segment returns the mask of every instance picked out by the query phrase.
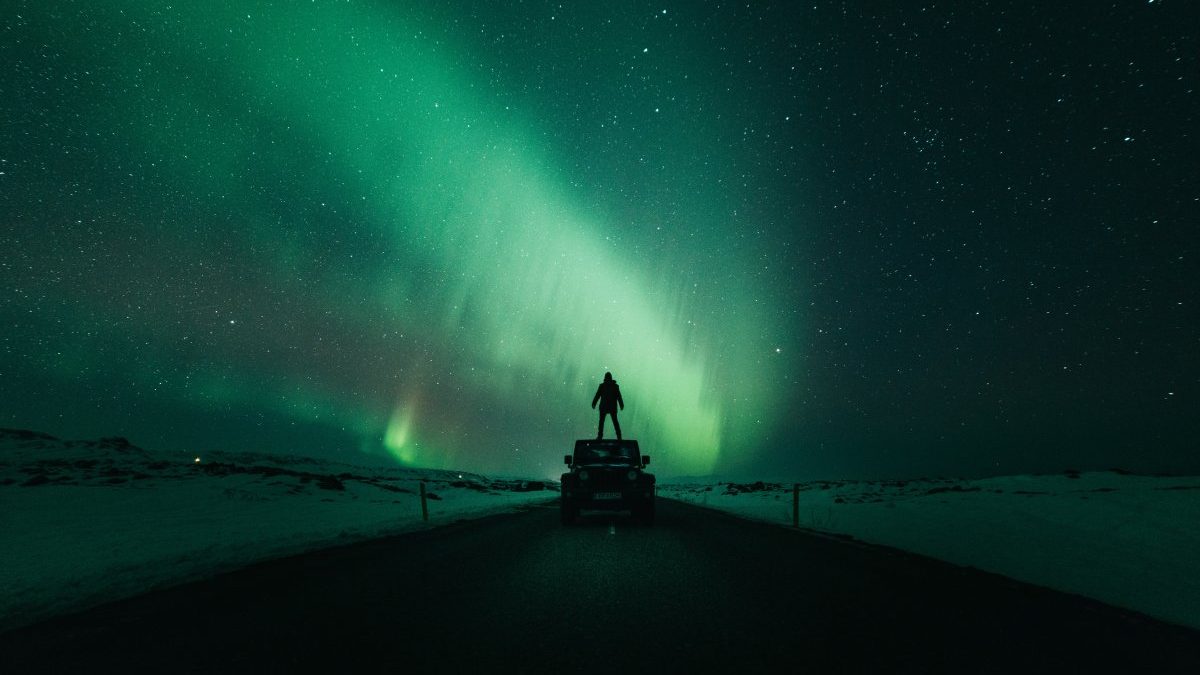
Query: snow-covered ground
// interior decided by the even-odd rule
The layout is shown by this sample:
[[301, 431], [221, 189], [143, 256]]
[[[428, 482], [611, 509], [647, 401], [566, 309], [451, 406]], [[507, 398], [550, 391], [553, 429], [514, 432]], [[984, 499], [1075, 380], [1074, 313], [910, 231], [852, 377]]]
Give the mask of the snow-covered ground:
[[[34, 432], [0, 429], [0, 630], [155, 588], [205, 576], [267, 558], [471, 518], [557, 497], [557, 484], [534, 480], [501, 480], [454, 472], [356, 466], [325, 461], [264, 455], [218, 453], [196, 459], [139, 449], [122, 439], [64, 441]], [[430, 521], [422, 522], [418, 489], [426, 482]]]
[[[0, 431], [0, 631], [87, 606], [239, 567], [262, 559], [428, 527], [557, 498], [557, 485], [536, 480], [502, 480], [455, 472], [357, 466], [304, 458], [222, 453], [195, 459], [140, 449], [120, 439], [64, 441], [33, 432]], [[814, 481], [800, 484], [800, 526], [891, 546], [1128, 607], [1168, 621], [1200, 628], [1200, 477], [1153, 477], [1112, 471], [969, 480], [927, 479], [904, 481]], [[792, 521], [792, 484], [740, 483], [660, 484], [658, 494], [786, 526]], [[429, 493], [430, 523], [422, 523], [418, 490], [423, 480]]]
[[[1200, 477], [1163, 477], [1136, 475], [1120, 472], [1072, 472], [1056, 475], [1023, 475], [972, 480], [926, 479], [903, 481], [818, 481], [799, 484], [799, 515], [800, 527], [845, 535], [1005, 575], [1020, 580], [1086, 596], [1195, 628], [1200, 628]], [[660, 484], [657, 494], [769, 522], [791, 525], [793, 516], [793, 484]]]

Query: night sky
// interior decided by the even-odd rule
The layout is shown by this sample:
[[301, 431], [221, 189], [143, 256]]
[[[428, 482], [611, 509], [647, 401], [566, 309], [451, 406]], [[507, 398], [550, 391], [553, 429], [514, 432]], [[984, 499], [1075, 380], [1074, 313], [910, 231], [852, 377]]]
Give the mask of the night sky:
[[713, 474], [784, 478], [974, 475], [1118, 467], [1146, 471], [1200, 471], [1200, 324], [1197, 265], [1200, 206], [1200, 7], [1181, 0], [1104, 3], [948, 3], [332, 2], [17, 1], [0, 14], [0, 282], [0, 424], [74, 437], [126, 436], [139, 445], [200, 453], [212, 449], [282, 452], [520, 475], [556, 476], [573, 439], [595, 435], [591, 398], [606, 369], [621, 383], [625, 437], [638, 438], [660, 476]]

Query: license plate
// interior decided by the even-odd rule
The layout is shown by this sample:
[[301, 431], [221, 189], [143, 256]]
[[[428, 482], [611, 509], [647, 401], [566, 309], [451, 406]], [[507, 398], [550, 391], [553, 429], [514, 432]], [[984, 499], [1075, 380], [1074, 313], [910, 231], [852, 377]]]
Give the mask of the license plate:
[[595, 492], [592, 496], [594, 500], [617, 500], [621, 499], [621, 493], [617, 492]]

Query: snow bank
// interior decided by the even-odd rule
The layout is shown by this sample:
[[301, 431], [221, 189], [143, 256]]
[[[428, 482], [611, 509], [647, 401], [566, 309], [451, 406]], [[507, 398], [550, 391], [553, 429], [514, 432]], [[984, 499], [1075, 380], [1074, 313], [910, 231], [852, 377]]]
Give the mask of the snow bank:
[[[244, 454], [220, 454], [200, 460], [142, 450], [122, 439], [63, 441], [35, 432], [0, 430], [0, 575], [0, 629], [8, 629], [56, 614], [235, 568], [263, 559], [413, 530], [515, 508], [557, 496], [555, 485], [539, 481], [501, 480], [455, 472], [363, 467], [316, 460]], [[430, 523], [420, 520], [419, 483], [427, 486]]]
[[[1086, 596], [1195, 628], [1200, 628], [1200, 477], [1150, 477], [1116, 471], [1003, 477], [976, 480], [848, 481], [818, 481], [799, 484], [800, 527], [841, 534], [1001, 574], [1020, 580]], [[788, 525], [792, 523], [792, 484], [740, 483], [660, 485], [658, 495], [728, 511], [745, 517]]]

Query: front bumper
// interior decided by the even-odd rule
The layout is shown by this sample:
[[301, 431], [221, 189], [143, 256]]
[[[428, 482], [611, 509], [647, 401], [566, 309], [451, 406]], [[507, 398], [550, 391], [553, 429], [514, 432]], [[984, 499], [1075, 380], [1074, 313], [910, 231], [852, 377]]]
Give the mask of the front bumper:
[[[587, 489], [579, 489], [563, 490], [562, 499], [580, 509], [597, 510], [634, 510], [653, 503], [655, 489], [651, 487], [620, 491], [599, 489], [595, 490]], [[603, 497], [604, 493], [620, 495], [615, 498]]]

